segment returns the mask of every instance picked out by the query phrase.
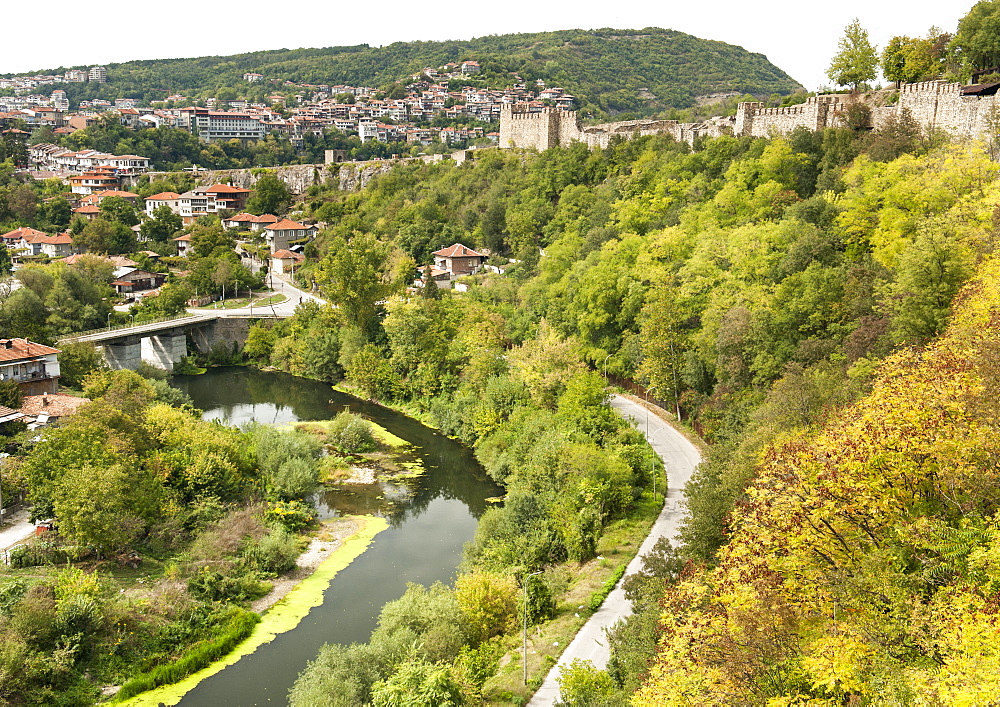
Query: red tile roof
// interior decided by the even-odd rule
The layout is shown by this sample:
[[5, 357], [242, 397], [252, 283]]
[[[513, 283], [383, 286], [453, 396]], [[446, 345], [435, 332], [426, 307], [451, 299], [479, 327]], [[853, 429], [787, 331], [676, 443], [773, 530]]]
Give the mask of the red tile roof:
[[19, 228], [4, 234], [0, 238], [11, 240], [16, 240], [22, 238], [29, 238], [39, 236], [45, 236], [45, 233], [29, 227], [21, 227]]
[[171, 200], [177, 200], [181, 197], [179, 194], [172, 192], [162, 192], [145, 198], [148, 200], [160, 200], [164, 201]]
[[286, 249], [281, 249], [272, 254], [271, 258], [281, 260], [292, 259], [298, 261], [304, 260], [304, 256], [290, 251]]
[[449, 247], [435, 252], [432, 255], [443, 257], [485, 257], [485, 256], [459, 243], [456, 243]]
[[32, 359], [50, 354], [57, 354], [61, 351], [56, 349], [21, 338], [13, 339], [0, 339], [0, 362], [5, 362], [14, 361], [22, 359]]
[[206, 192], [211, 193], [247, 194], [252, 190], [239, 188], [221, 184], [216, 184], [206, 188]]
[[268, 230], [309, 230], [309, 227], [287, 219], [283, 219], [264, 227]]

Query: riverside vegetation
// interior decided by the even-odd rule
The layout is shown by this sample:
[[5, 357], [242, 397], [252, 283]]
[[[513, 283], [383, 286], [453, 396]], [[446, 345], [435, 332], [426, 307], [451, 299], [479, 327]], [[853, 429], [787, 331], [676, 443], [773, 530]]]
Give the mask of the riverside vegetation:
[[132, 371], [95, 370], [84, 379], [83, 393], [91, 399], [66, 425], [45, 430], [40, 440], [22, 433], [7, 441], [16, 454], [5, 460], [2, 478], [5, 493], [27, 488], [34, 518], [56, 518], [58, 532], [14, 548], [0, 582], [0, 704], [93, 705], [104, 693], [120, 701], [158, 685], [175, 682], [229, 653], [250, 634], [259, 619], [249, 603], [270, 593], [273, 580], [292, 570], [306, 544], [302, 532], [313, 527], [314, 510], [303, 500], [314, 491], [321, 466], [340, 456], [367, 452], [378, 446], [366, 421], [343, 415], [322, 433], [278, 430], [261, 424], [239, 429], [201, 420], [186, 395], [158, 380], [149, 380]]
[[[343, 378], [365, 396], [408, 409], [472, 446], [484, 467], [506, 490], [505, 504], [484, 514], [455, 586], [414, 587], [385, 609], [370, 644], [326, 648], [292, 690], [293, 703], [310, 705], [336, 681], [349, 703], [396, 705], [415, 695], [435, 704], [513, 700], [508, 652], [519, 617], [518, 598], [526, 590], [531, 625], [552, 613], [606, 536], [639, 507], [656, 460], [639, 435], [608, 410], [602, 371], [640, 380], [680, 407], [713, 447], [687, 492], [691, 513], [679, 548], [660, 547], [629, 591], [641, 601], [637, 615], [615, 630], [608, 675], [580, 666], [567, 675], [567, 699], [578, 704], [624, 702], [643, 681], [665, 626], [658, 625], [658, 599], [668, 582], [699, 577], [707, 593], [718, 551], [739, 527], [741, 509], [784, 495], [786, 478], [754, 480], [772, 445], [791, 441], [871, 390], [879, 364], [895, 351], [925, 346], [945, 329], [953, 297], [995, 248], [998, 216], [997, 167], [979, 147], [929, 139], [905, 119], [874, 133], [836, 129], [772, 139], [720, 138], [683, 146], [665, 137], [646, 137], [589, 152], [580, 144], [537, 153], [492, 150], [465, 164], [401, 165], [354, 195], [313, 187], [301, 207], [331, 225], [310, 245], [299, 278], [316, 284], [335, 308], [305, 302], [291, 320], [252, 329], [244, 351], [249, 361], [332, 382]], [[456, 241], [492, 251], [492, 262], [507, 272], [470, 277], [466, 294], [424, 288], [419, 296], [397, 297], [432, 251]], [[783, 643], [780, 652], [755, 651], [745, 673], [757, 681], [732, 687], [739, 700], [784, 694], [767, 677], [811, 663]], [[840, 689], [864, 694], [853, 684], [796, 672], [800, 692]], [[686, 669], [713, 668], [707, 657], [679, 652], [665, 656]], [[846, 653], [880, 666], [882, 656], [855, 642]], [[905, 572], [881, 574], [885, 593], [912, 579]], [[815, 609], [807, 622], [789, 614], [792, 627], [822, 625], [824, 609]], [[936, 580], [948, 587], [967, 577], [956, 564]], [[170, 469], [188, 468], [185, 455], [153, 455]], [[693, 672], [692, 695], [711, 695], [705, 674]], [[963, 529], [959, 516], [945, 514], [934, 532]], [[120, 463], [105, 466], [125, 478], [145, 467]], [[939, 595], [944, 611], [959, 609], [957, 591]], [[947, 550], [926, 544], [919, 557], [944, 560]], [[107, 411], [108, 420], [133, 426], [136, 416]], [[718, 647], [741, 640], [719, 629]], [[990, 518], [990, 500], [978, 499], [983, 519]], [[149, 534], [141, 523], [133, 537], [142, 543]], [[923, 661], [915, 649], [895, 659]], [[740, 586], [750, 581], [736, 573], [726, 579]], [[970, 635], [968, 651], [985, 646]], [[874, 596], [870, 581], [857, 596]], [[521, 587], [526, 572], [543, 571]], [[654, 688], [671, 695], [669, 681]]]
[[[517, 699], [504, 681], [513, 653], [518, 591], [527, 591], [530, 624], [543, 618], [566, 587], [566, 572], [593, 557], [602, 532], [632, 507], [654, 461], [645, 445], [606, 408], [601, 370], [642, 381], [676, 406], [713, 446], [686, 493], [691, 514], [677, 548], [660, 546], [628, 589], [639, 611], [612, 632], [608, 673], [577, 665], [565, 678], [564, 697], [572, 704], [624, 703], [644, 681], [664, 630], [658, 604], [665, 588], [714, 566], [744, 507], [783, 490], [782, 481], [754, 482], [770, 448], [801, 436], [870, 392], [886, 357], [927, 345], [945, 329], [953, 298], [995, 248], [998, 212], [997, 167], [980, 147], [926, 136], [906, 117], [875, 133], [839, 128], [769, 139], [723, 138], [699, 141], [693, 149], [664, 137], [645, 137], [591, 152], [577, 144], [540, 153], [495, 150], [464, 164], [401, 165], [354, 195], [313, 187], [303, 199], [310, 214], [331, 224], [309, 247], [300, 278], [315, 282], [335, 308], [305, 304], [293, 319], [252, 330], [244, 353], [258, 363], [330, 381], [344, 378], [364, 395], [408, 410], [473, 446], [484, 468], [507, 490], [506, 503], [484, 515], [454, 587], [413, 587], [400, 602], [387, 606], [370, 644], [326, 648], [292, 690], [293, 704], [311, 704], [350, 675], [344, 703], [401, 704], [405, 693], [439, 704]], [[433, 250], [457, 241], [488, 250], [505, 273], [470, 277], [464, 294], [423, 288], [417, 296], [395, 297]], [[492, 637], [480, 632], [463, 588], [472, 577], [495, 602]], [[769, 689], [741, 682], [726, 696], [754, 700]], [[796, 681], [798, 691], [822, 698], [827, 682]], [[770, 654], [757, 651], [745, 658], [766, 664], [755, 679], [771, 676]], [[706, 666], [706, 656], [679, 653], [683, 666]], [[650, 703], [677, 693], [666, 678]], [[693, 673], [690, 696], [706, 685], [703, 673]], [[721, 645], [740, 636], [718, 629]], [[698, 587], [711, 587], [714, 575], [705, 574]], [[526, 573], [544, 572], [520, 587]]]

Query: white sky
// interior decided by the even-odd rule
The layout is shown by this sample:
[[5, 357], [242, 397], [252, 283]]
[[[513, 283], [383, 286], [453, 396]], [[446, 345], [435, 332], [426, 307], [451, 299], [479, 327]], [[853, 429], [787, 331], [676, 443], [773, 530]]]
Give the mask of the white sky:
[[829, 83], [824, 74], [845, 26], [856, 16], [880, 49], [894, 35], [923, 36], [932, 24], [954, 33], [959, 20], [972, 6], [975, 0], [960, 0], [956, 3], [926, 0], [842, 0], [831, 2], [807, 2], [803, 0], [704, 0], [700, 2], [631, 2], [618, 4], [604, 1], [550, 2], [535, 0], [504, 0], [500, 2], [429, 3], [398, 0], [278, 4], [265, 0], [187, 5], [170, 3], [142, 4], [111, 0], [83, 9], [77, 0], [48, 0], [45, 4], [46, 22], [9, 25], [0, 55], [0, 73], [39, 71], [64, 66], [100, 64], [143, 59], [221, 55], [267, 49], [366, 44], [378, 46], [398, 41], [464, 39], [485, 35], [570, 29], [663, 27], [734, 44], [762, 54], [810, 90]]

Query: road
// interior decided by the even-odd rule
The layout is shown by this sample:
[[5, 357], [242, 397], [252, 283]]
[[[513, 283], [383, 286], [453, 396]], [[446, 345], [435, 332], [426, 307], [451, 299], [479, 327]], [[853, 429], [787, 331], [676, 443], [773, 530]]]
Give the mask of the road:
[[34, 535], [35, 531], [35, 524], [28, 521], [29, 509], [22, 509], [14, 512], [9, 511], [3, 517], [3, 522], [0, 522], [0, 565], [3, 561], [4, 551]]
[[[667, 422], [649, 411], [638, 401], [616, 394], [610, 404], [622, 416], [633, 421], [663, 460], [668, 480], [668, 490], [664, 506], [645, 541], [626, 569], [625, 576], [638, 572], [642, 565], [642, 556], [648, 553], [660, 537], [674, 540], [681, 520], [685, 514], [682, 491], [701, 458], [697, 448]], [[563, 653], [529, 703], [529, 707], [546, 707], [554, 704], [560, 699], [557, 679], [563, 668], [576, 659], [587, 660], [600, 670], [606, 667], [609, 657], [605, 630], [632, 613], [631, 603], [625, 597], [621, 580], [596, 613], [592, 615]]]
[[299, 289], [292, 285], [284, 278], [275, 274], [270, 275], [273, 292], [286, 295], [287, 299], [283, 302], [271, 305], [228, 309], [192, 308], [187, 311], [194, 314], [210, 313], [223, 317], [240, 317], [269, 314], [281, 317], [291, 317], [300, 301], [313, 300], [322, 304], [326, 302], [314, 295]]

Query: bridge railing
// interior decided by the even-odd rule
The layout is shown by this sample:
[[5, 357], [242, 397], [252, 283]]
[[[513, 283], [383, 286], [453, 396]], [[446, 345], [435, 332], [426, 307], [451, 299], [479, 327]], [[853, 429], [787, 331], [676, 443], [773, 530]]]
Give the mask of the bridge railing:
[[60, 338], [57, 343], [62, 344], [74, 342], [84, 337], [96, 334], [107, 333], [127, 329], [133, 329], [141, 326], [175, 321], [179, 322], [204, 316], [205, 315], [188, 313], [180, 316], [169, 316], [146, 320], [138, 321], [134, 321], [130, 323], [95, 329], [79, 332]]

